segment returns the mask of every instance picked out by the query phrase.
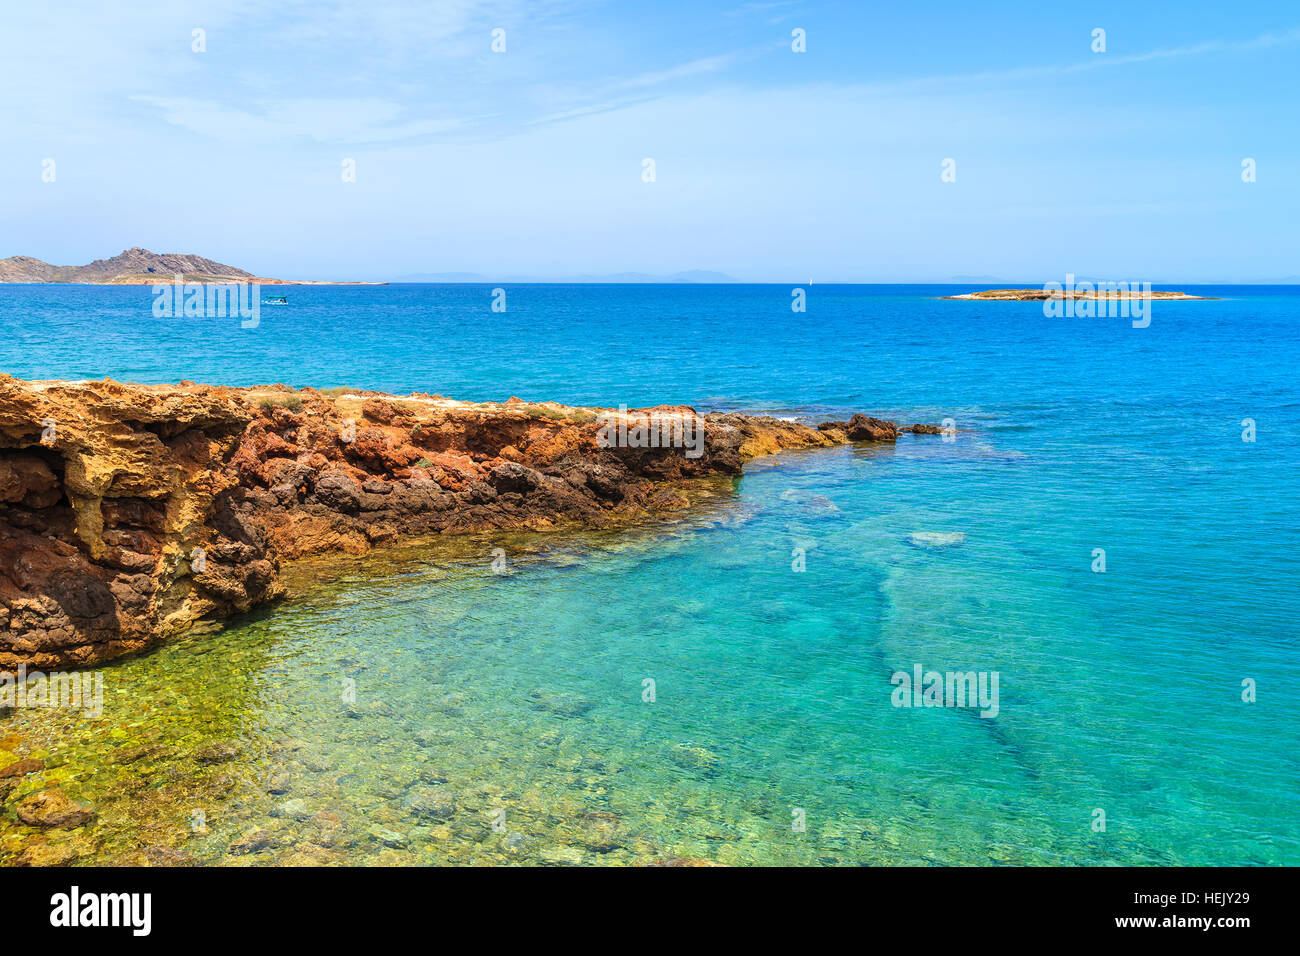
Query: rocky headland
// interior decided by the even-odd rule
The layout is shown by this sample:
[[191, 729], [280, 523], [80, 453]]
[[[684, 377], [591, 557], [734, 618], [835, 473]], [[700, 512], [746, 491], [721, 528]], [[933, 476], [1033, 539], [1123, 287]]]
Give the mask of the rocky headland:
[[[363, 552], [413, 536], [512, 529], [608, 528], [689, 507], [691, 483], [712, 477], [738, 475], [747, 459], [788, 449], [824, 447], [852, 441], [894, 441], [901, 430], [935, 433], [935, 426], [900, 426], [862, 415], [816, 428], [774, 418], [735, 414], [700, 415], [685, 405], [619, 412], [523, 402], [471, 404], [429, 395], [398, 397], [370, 392], [227, 388], [197, 385], [143, 386], [112, 382], [25, 382], [0, 374], [0, 671], [85, 666], [137, 651], [200, 622], [217, 620], [283, 596], [281, 563], [314, 555]], [[698, 447], [637, 447], [635, 427], [648, 421], [664, 422], [664, 435], [699, 435]], [[634, 440], [619, 442], [620, 417]]]

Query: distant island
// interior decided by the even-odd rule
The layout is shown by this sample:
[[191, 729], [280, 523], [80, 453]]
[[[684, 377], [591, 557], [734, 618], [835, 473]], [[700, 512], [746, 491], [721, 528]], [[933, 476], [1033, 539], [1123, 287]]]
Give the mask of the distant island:
[[1139, 290], [1113, 290], [1101, 289], [1082, 291], [1075, 289], [1055, 289], [1032, 288], [1028, 289], [1004, 289], [988, 290], [940, 297], [944, 299], [963, 300], [1014, 301], [1044, 301], [1052, 299], [1095, 300], [1130, 300], [1134, 299], [1169, 300], [1203, 300], [1216, 298], [1171, 291]]
[[196, 255], [180, 254], [158, 254], [139, 247], [134, 247], [108, 259], [100, 259], [83, 266], [57, 266], [29, 256], [16, 256], [0, 260], [0, 283], [61, 283], [84, 284], [147, 285], [174, 281], [178, 274], [187, 283], [238, 283], [249, 282], [274, 285], [377, 285], [381, 283], [282, 280], [255, 276], [250, 272]]

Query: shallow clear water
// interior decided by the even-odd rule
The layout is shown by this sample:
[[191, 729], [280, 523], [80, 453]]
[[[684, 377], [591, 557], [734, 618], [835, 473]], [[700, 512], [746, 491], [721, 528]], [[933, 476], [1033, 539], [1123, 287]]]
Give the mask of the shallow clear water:
[[[0, 286], [1, 369], [20, 376], [365, 386], [484, 400], [509, 396], [601, 404], [677, 402], [818, 418], [859, 409], [914, 421], [956, 420], [957, 440], [909, 436], [896, 446], [795, 453], [757, 462], [686, 522], [621, 535], [486, 538], [420, 543], [361, 559], [331, 559], [294, 570], [294, 599], [271, 612], [107, 668], [104, 719], [29, 709], [0, 720], [0, 739], [48, 763], [20, 792], [56, 783], [97, 806], [95, 826], [50, 835], [92, 863], [127, 858], [142, 845], [176, 846], [201, 862], [638, 862], [682, 856], [731, 863], [1300, 864], [1300, 756], [1295, 582], [1300, 561], [1300, 507], [1295, 503], [1300, 301], [1292, 289], [1224, 288], [1222, 302], [1155, 303], [1150, 329], [1119, 319], [1046, 319], [1034, 304], [936, 302], [948, 289], [812, 286], [808, 314], [791, 314], [783, 286], [510, 287], [507, 314], [491, 314], [487, 287], [289, 290], [290, 310], [266, 310], [256, 331], [225, 320], [152, 320], [146, 290]], [[999, 672], [1000, 711], [992, 720], [963, 709], [893, 707], [891, 673], [924, 668]], [[14, 854], [33, 837], [6, 810], [0, 818], [0, 854]], [[916, 547], [911, 534], [963, 532], [952, 547]], [[491, 573], [493, 547], [509, 554], [509, 574]], [[1257, 421], [1257, 441], [1242, 442], [1242, 418]], [[1258, 702], [1242, 702], [1244, 678], [1257, 681]], [[1106, 573], [1092, 573], [1095, 548], [1106, 549]]]

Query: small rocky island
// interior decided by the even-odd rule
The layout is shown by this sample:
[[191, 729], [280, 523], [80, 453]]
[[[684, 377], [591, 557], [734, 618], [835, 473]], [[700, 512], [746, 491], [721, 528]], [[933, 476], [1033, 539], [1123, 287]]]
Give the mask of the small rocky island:
[[1191, 295], [1180, 291], [1132, 290], [1110, 290], [1105, 288], [1080, 290], [1076, 288], [1054, 289], [1032, 288], [1028, 289], [997, 289], [940, 297], [950, 300], [1013, 301], [1084, 300], [1119, 301], [1140, 299], [1145, 300], [1207, 300], [1215, 297]]
[[[475, 404], [422, 394], [399, 397], [370, 391], [132, 385], [110, 381], [22, 381], [0, 374], [0, 672], [90, 665], [148, 647], [201, 621], [217, 620], [283, 596], [281, 563], [316, 555], [363, 552], [413, 536], [515, 529], [614, 528], [691, 507], [693, 487], [708, 479], [739, 475], [746, 460], [787, 449], [827, 447], [854, 441], [894, 442], [901, 432], [937, 434], [937, 425], [905, 426], [863, 415], [814, 427], [769, 417], [738, 414], [699, 415], [687, 405], [616, 411], [521, 401]], [[639, 440], [646, 422], [692, 438], [690, 447]]]

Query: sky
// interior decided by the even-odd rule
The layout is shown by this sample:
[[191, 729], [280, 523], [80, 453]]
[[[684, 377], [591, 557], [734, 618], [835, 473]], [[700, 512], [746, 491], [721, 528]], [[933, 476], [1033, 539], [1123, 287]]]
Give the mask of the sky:
[[[890, 3], [439, 0], [134, 0], [130, 3], [5, 0], [0, 35], [0, 256], [29, 255], [61, 265], [83, 264], [133, 246], [203, 255], [268, 277], [381, 281], [412, 274], [472, 272], [490, 277], [716, 270], [745, 281], [908, 282], [983, 277], [1041, 282], [1073, 274], [1117, 281], [1194, 282], [1300, 280], [1300, 9], [1288, 2]], [[1243, 161], [1254, 160], [1254, 182], [1243, 182]]]

